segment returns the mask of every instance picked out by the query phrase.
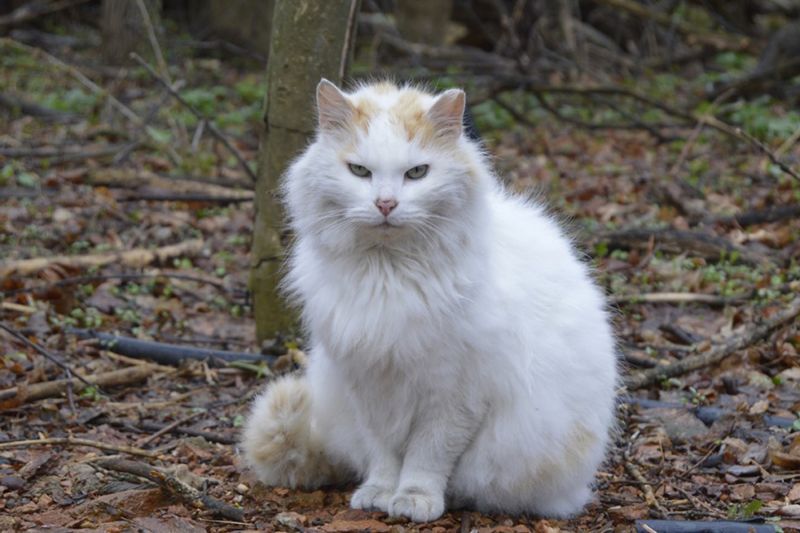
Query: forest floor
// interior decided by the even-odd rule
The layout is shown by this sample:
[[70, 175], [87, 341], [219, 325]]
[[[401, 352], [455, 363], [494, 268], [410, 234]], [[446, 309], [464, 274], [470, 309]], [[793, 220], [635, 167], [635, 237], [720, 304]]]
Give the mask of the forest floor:
[[[116, 354], [113, 347], [76, 334], [76, 330], [91, 330], [189, 346], [258, 352], [247, 286], [253, 209], [250, 177], [230, 151], [141, 68], [114, 69], [98, 66], [94, 49], [56, 48], [49, 50], [117, 97], [118, 104], [91, 90], [36, 49], [25, 49], [5, 39], [0, 45], [1, 93], [49, 108], [0, 109], [0, 529], [37, 531], [452, 531], [633, 531], [636, 519], [752, 521], [791, 530], [800, 527], [800, 403], [800, 324], [788, 316], [709, 366], [620, 390], [619, 432], [597, 479], [596, 497], [581, 516], [566, 521], [454, 511], [425, 526], [347, 507], [352, 486], [307, 492], [260, 486], [242, 467], [235, 443], [251, 398], [275, 374], [293, 370], [302, 359], [300, 340], [273, 365], [253, 361], [218, 366], [196, 360], [173, 366]], [[800, 289], [800, 183], [747, 143], [697, 125], [670, 130], [675, 139], [660, 139], [645, 130], [591, 130], [557, 121], [539, 109], [529, 114], [534, 124], [520, 124], [491, 101], [474, 110], [501, 174], [517, 191], [533, 190], [566, 220], [611, 299], [626, 376], [714, 353], [718, 347], [787, 311]], [[183, 57], [170, 68], [173, 80], [184, 80], [181, 94], [204, 115], [210, 116], [252, 167], [256, 157], [264, 68], [255, 62]], [[800, 129], [798, 116], [775, 102], [761, 101], [728, 108], [728, 118], [745, 128], [764, 127], [759, 137], [797, 169], [800, 146], [784, 142]], [[153, 482], [177, 479], [222, 505], [216, 512], [196, 494]], [[72, 376], [107, 379], [106, 384], [43, 385]], [[692, 91], [677, 75], [666, 92]]]

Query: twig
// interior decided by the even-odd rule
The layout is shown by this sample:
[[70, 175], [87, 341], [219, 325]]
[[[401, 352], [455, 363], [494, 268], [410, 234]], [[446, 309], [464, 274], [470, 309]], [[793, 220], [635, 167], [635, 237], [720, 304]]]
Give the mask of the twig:
[[729, 225], [734, 224], [743, 227], [764, 223], [769, 223], [796, 218], [800, 218], [800, 205], [787, 205], [783, 206], [774, 206], [763, 209], [748, 211], [732, 216], [718, 217], [709, 219], [709, 222]]
[[774, 533], [776, 530], [775, 526], [768, 524], [759, 524], [751, 521], [745, 522], [738, 522], [725, 520], [705, 521], [663, 520], [637, 520], [635, 523], [636, 533], [694, 533], [709, 532], [742, 533]]
[[634, 464], [629, 452], [625, 451], [625, 468], [634, 479], [640, 483], [645, 496], [645, 500], [648, 506], [655, 509], [663, 516], [667, 516], [666, 512], [658, 501], [655, 495], [652, 487], [636, 465]]
[[698, 293], [672, 292], [657, 292], [655, 293], [648, 293], [624, 295], [615, 295], [610, 297], [610, 301], [614, 303], [691, 303], [697, 302], [713, 305], [724, 305], [734, 302], [747, 300], [745, 296], [736, 297], [722, 296], [712, 294]]
[[[102, 417], [91, 420], [92, 423], [103, 424], [108, 424], [120, 428], [124, 430], [141, 432], [144, 431], [159, 431], [165, 428], [166, 424], [161, 424], [144, 421], [140, 422], [136, 425], [130, 424], [120, 420]], [[239, 441], [235, 438], [195, 429], [177, 426], [169, 430], [169, 433], [178, 434], [201, 437], [208, 441], [228, 445], [236, 444]], [[160, 404], [164, 402], [156, 402]]]
[[143, 22], [161, 74], [170, 86], [172, 83], [169, 74], [167, 65], [164, 59], [149, 12], [143, 0], [136, 0]]
[[199, 360], [209, 360], [212, 365], [219, 362], [248, 361], [272, 363], [276, 360], [276, 356], [199, 348], [142, 340], [87, 330], [77, 329], [68, 329], [67, 332], [84, 339], [88, 338], [100, 340], [101, 348], [120, 354], [139, 359], [148, 359], [162, 364], [177, 365], [186, 359]]
[[0, 450], [34, 446], [49, 445], [87, 446], [109, 451], [152, 458], [157, 458], [159, 453], [138, 448], [122, 445], [118, 445], [97, 441], [85, 439], [69, 437], [61, 438], [49, 438], [28, 440], [8, 441], [0, 442]]
[[699, 120], [724, 133], [737, 139], [742, 140], [761, 151], [765, 155], [784, 172], [796, 179], [800, 181], [800, 175], [785, 163], [772, 151], [760, 141], [745, 131], [738, 127], [732, 126], [713, 116], [710, 115], [698, 116]]
[[139, 281], [143, 279], [173, 279], [189, 281], [209, 285], [222, 293], [229, 292], [238, 297], [245, 297], [247, 292], [245, 289], [229, 288], [214, 278], [169, 272], [159, 272], [157, 273], [100, 274], [71, 277], [48, 283], [39, 284], [32, 287], [21, 287], [4, 291], [0, 290], [0, 296], [12, 296], [17, 294], [41, 292], [54, 287], [62, 287], [85, 284], [100, 281], [110, 280], [131, 281]]
[[150, 435], [142, 441], [138, 443], [139, 446], [146, 447], [152, 442], [159, 437], [174, 430], [179, 426], [188, 422], [206, 412], [205, 411], [199, 410], [174, 421], [171, 423], [164, 426], [151, 435]]
[[[24, 344], [28, 347], [34, 350], [64, 370], [70, 373], [74, 373], [71, 368], [58, 357], [50, 352], [46, 349], [38, 344], [31, 341], [23, 335], [4, 323], [0, 322], [0, 329], [2, 329]], [[88, 386], [94, 385], [93, 383], [79, 375], [75, 374], [78, 380]], [[0, 399], [2, 399], [1, 394]]]
[[716, 346], [705, 352], [685, 358], [677, 362], [632, 374], [626, 380], [626, 386], [631, 390], [642, 388], [658, 382], [663, 379], [680, 375], [715, 364], [733, 353], [762, 339], [775, 329], [795, 319], [800, 313], [800, 297], [797, 297], [785, 307], [764, 320], [761, 324], [748, 328], [743, 332], [737, 335], [732, 335]]
[[152, 375], [157, 368], [147, 364], [143, 364], [99, 374], [84, 378], [71, 371], [73, 378], [56, 380], [24, 386], [14, 387], [8, 389], [0, 390], [0, 401], [5, 402], [0, 405], [0, 409], [18, 405], [22, 403], [56, 396], [66, 391], [70, 384], [76, 385], [79, 380], [88, 386], [111, 386], [122, 385], [141, 381]]
[[134, 190], [114, 197], [117, 202], [130, 202], [141, 201], [186, 202], [209, 203], [224, 205], [241, 203], [253, 201], [253, 197], [242, 197], [220, 196], [198, 193], [179, 193], [168, 191], [149, 190], [139, 192]]
[[179, 256], [198, 254], [202, 250], [204, 243], [199, 239], [193, 239], [185, 242], [154, 249], [139, 248], [117, 252], [72, 256], [63, 256], [43, 257], [5, 262], [0, 264], [0, 280], [13, 274], [20, 275], [27, 275], [44, 269], [54, 265], [60, 265], [73, 268], [94, 267], [104, 266], [113, 263], [134, 267], [141, 267], [157, 261], [161, 262]]
[[208, 125], [209, 132], [223, 144], [237, 160], [242, 168], [250, 177], [255, 182], [257, 178], [255, 173], [241, 154], [231, 143], [227, 138], [214, 124], [209, 118], [205, 116], [195, 108], [188, 102], [162, 77], [145, 61], [137, 53], [132, 53], [131, 58], [133, 59], [147, 70], [149, 74], [165, 87], [170, 94], [182, 105], [188, 109], [199, 120], [206, 120]]
[[27, 2], [8, 14], [0, 17], [0, 28], [17, 25], [21, 24], [44, 15], [49, 14], [88, 2], [88, 0], [61, 0], [47, 3], [37, 2]]
[[99, 157], [111, 156], [118, 152], [121, 148], [129, 145], [130, 143], [116, 144], [94, 148], [84, 148], [77, 150], [64, 149], [66, 147], [32, 147], [24, 148], [0, 147], [0, 156], [19, 158], [52, 158], [61, 161], [80, 160]]
[[244, 519], [244, 511], [231, 506], [203, 493], [173, 476], [151, 466], [140, 462], [118, 459], [101, 459], [93, 463], [106, 469], [130, 474], [147, 479], [156, 483], [164, 490], [196, 509], [207, 510], [222, 517], [240, 522]]

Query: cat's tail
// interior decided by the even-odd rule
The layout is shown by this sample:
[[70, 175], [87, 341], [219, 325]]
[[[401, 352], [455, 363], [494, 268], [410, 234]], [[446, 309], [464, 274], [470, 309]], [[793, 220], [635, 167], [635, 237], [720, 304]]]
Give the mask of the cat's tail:
[[302, 376], [287, 376], [271, 383], [263, 393], [256, 398], [244, 428], [242, 446], [245, 461], [255, 472], [259, 480], [270, 486], [311, 489], [336, 482], [338, 477], [336, 469], [327, 458], [319, 435], [315, 434], [312, 425], [311, 399], [306, 378]]

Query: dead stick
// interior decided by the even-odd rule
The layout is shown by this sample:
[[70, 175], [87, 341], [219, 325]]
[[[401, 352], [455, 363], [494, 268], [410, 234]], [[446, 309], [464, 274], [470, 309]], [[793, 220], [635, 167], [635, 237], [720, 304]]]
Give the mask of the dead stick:
[[716, 363], [735, 352], [756, 342], [767, 336], [770, 332], [784, 324], [790, 322], [800, 314], [800, 297], [797, 297], [784, 308], [778, 311], [758, 325], [749, 329], [738, 335], [733, 335], [718, 345], [703, 353], [687, 357], [674, 363], [639, 372], [631, 375], [626, 380], [626, 385], [629, 390], [637, 389], [651, 385], [664, 379], [684, 374]]
[[663, 516], [667, 516], [663, 508], [658, 501], [651, 486], [639, 469], [632, 461], [631, 455], [627, 452], [625, 454], [625, 468], [636, 481], [640, 483], [644, 493], [646, 502], [649, 507], [657, 509]]
[[121, 445], [116, 445], [103, 442], [85, 439], [69, 437], [51, 438], [0, 442], [0, 450], [34, 446], [47, 445], [87, 446], [114, 452], [123, 453], [151, 458], [156, 458], [160, 455], [158, 453], [133, 447]]
[[241, 522], [244, 518], [243, 511], [203, 493], [173, 476], [151, 466], [140, 462], [118, 459], [103, 459], [93, 462], [98, 466], [110, 470], [130, 474], [150, 480], [156, 483], [164, 490], [194, 508], [206, 510], [228, 519]]
[[150, 75], [156, 79], [179, 103], [185, 107], [200, 120], [205, 120], [208, 125], [208, 129], [211, 134], [220, 141], [237, 160], [244, 170], [253, 181], [256, 181], [257, 177], [255, 173], [238, 150], [234, 147], [223, 133], [215, 126], [211, 120], [196, 109], [188, 102], [162, 77], [145, 61], [137, 53], [132, 53], [130, 57], [146, 69]]
[[610, 301], [614, 303], [691, 303], [695, 302], [713, 305], [722, 305], [745, 300], [746, 296], [734, 297], [721, 296], [712, 294], [696, 293], [670, 292], [658, 292], [654, 293], [649, 293], [625, 295], [615, 295], [610, 297]]
[[145, 447], [159, 437], [173, 430], [179, 426], [197, 417], [206, 411], [197, 411], [179, 419], [178, 419], [171, 423], [166, 425], [139, 443], [140, 446]]
[[146, 364], [139, 365], [86, 377], [82, 377], [72, 371], [73, 379], [62, 379], [44, 382], [21, 387], [14, 387], [0, 391], [0, 402], [20, 397], [20, 402], [37, 400], [56, 396], [66, 391], [70, 383], [76, 385], [81, 381], [88, 386], [112, 386], [128, 384], [144, 380], [156, 371], [156, 367]]
[[48, 3], [34, 2], [27, 2], [7, 15], [0, 17], [0, 28], [19, 25], [44, 15], [50, 14], [65, 9], [82, 4], [89, 0], [61, 0]]
[[113, 263], [117, 263], [134, 267], [141, 267], [156, 261], [162, 261], [184, 255], [191, 255], [199, 253], [203, 247], [203, 241], [198, 238], [184, 242], [155, 249], [140, 248], [118, 252], [73, 256], [62, 256], [44, 257], [12, 261], [0, 264], [0, 279], [7, 277], [12, 274], [27, 275], [44, 269], [55, 264], [76, 268], [98, 266], [103, 266]]

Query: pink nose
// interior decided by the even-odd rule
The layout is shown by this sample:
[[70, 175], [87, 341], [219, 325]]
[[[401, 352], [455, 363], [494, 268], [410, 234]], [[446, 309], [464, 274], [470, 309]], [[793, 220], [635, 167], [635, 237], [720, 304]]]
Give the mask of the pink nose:
[[377, 207], [384, 216], [388, 216], [393, 209], [397, 206], [397, 201], [394, 199], [379, 199], [375, 201]]

